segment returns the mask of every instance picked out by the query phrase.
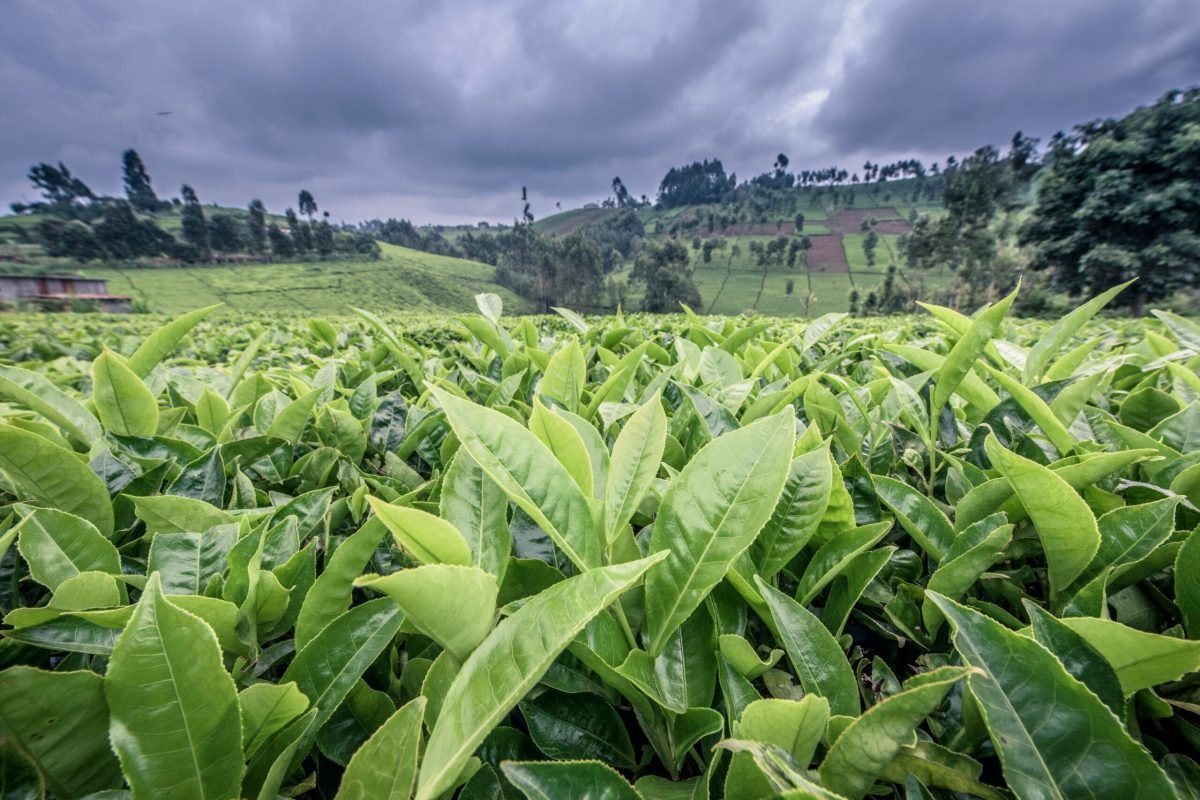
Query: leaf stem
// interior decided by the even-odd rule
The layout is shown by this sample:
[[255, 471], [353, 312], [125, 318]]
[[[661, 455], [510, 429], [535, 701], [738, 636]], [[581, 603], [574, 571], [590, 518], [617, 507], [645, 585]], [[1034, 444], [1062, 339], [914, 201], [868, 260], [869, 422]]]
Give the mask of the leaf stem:
[[636, 638], [625, 614], [620, 599], [613, 603], [614, 612], [631, 649], [640, 649]]
[[936, 474], [937, 468], [936, 463], [938, 431], [938, 426], [940, 414], [939, 410], [933, 408], [931, 399], [931, 409], [929, 451], [929, 464], [928, 493], [933, 498], [936, 481]]

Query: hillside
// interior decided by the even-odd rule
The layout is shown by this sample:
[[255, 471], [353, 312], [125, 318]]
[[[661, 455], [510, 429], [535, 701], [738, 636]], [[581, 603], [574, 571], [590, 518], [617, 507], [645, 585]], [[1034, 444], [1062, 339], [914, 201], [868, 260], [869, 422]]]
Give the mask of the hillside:
[[[110, 294], [133, 296], [154, 312], [175, 313], [222, 301], [233, 310], [334, 314], [347, 312], [352, 306], [384, 311], [459, 312], [474, 308], [474, 294], [491, 291], [504, 297], [506, 307], [517, 313], [529, 304], [494, 281], [494, 268], [478, 262], [428, 253], [379, 242], [383, 255], [378, 261], [335, 256], [329, 260], [283, 260], [267, 264], [252, 263], [218, 266], [193, 265], [166, 267], [148, 267], [108, 262], [79, 263], [66, 258], [47, 257], [31, 231], [45, 217], [36, 214], [0, 217], [0, 272], [17, 273], [72, 272], [107, 280]], [[178, 235], [182, 221], [178, 207], [146, 215], [165, 231]], [[244, 224], [247, 214], [246, 209], [205, 206], [206, 215], [225, 214]], [[286, 225], [283, 217], [268, 214], [268, 222]]]
[[[864, 236], [861, 232], [810, 235], [814, 247], [809, 251], [810, 274], [798, 265], [793, 268], [771, 264], [762, 267], [750, 250], [752, 242], [765, 246], [778, 235], [790, 235], [791, 223], [782, 233], [770, 235], [728, 234], [726, 247], [712, 253], [710, 261], [705, 263], [701, 252], [689, 247], [692, 256], [693, 278], [704, 302], [700, 311], [713, 314], [733, 314], [753, 312], [775, 316], [805, 316], [805, 300], [810, 287], [813, 295], [807, 309], [808, 316], [847, 310], [849, 293], [854, 288], [863, 296], [882, 285], [887, 267], [892, 263], [900, 264], [899, 279], [901, 283], [922, 282], [927, 289], [944, 288], [950, 276], [943, 272], [909, 274], [903, 267], [897, 244], [900, 232], [898, 219], [895, 233], [880, 233], [875, 265], [868, 266], [862, 244]], [[876, 230], [894, 230], [881, 223]], [[788, 281], [792, 283], [792, 292], [788, 292]], [[635, 291], [629, 296], [636, 301]]]
[[599, 222], [617, 213], [617, 209], [611, 208], [593, 206], [567, 210], [534, 221], [534, 228], [542, 233], [556, 235], [568, 234], [586, 225]]
[[175, 313], [222, 301], [232, 310], [275, 311], [320, 314], [347, 313], [352, 306], [381, 311], [462, 312], [475, 308], [474, 294], [490, 291], [503, 297], [505, 308], [517, 314], [529, 304], [494, 282], [494, 269], [488, 265], [382, 244], [383, 258], [373, 261], [333, 261], [151, 269], [123, 268], [85, 268], [76, 272], [108, 280], [111, 294], [128, 294], [144, 300], [152, 312]]
[[[780, 316], [805, 315], [809, 290], [813, 293], [807, 305], [808, 315], [847, 310], [850, 291], [857, 290], [861, 298], [882, 285], [888, 264], [897, 263], [900, 283], [922, 283], [929, 289], [944, 287], [950, 278], [945, 273], [907, 274], [898, 246], [899, 237], [910, 230], [909, 220], [916, 213], [941, 214], [941, 204], [922, 198], [913, 201], [914, 183], [908, 180], [837, 187], [838, 197], [827, 187], [798, 189], [794, 204], [782, 208], [717, 205], [692, 205], [668, 209], [644, 207], [636, 211], [649, 239], [675, 237], [687, 244], [692, 255], [693, 278], [701, 294], [704, 312], [719, 314], [751, 312]], [[780, 237], [790, 239], [796, 235], [796, 213], [804, 214], [802, 233], [812, 243], [807, 255], [809, 273], [799, 264], [792, 268], [775, 264], [762, 265], [751, 250]], [[617, 212], [613, 209], [579, 209], [558, 214], [538, 222], [547, 230], [570, 232]], [[868, 265], [863, 245], [867, 220], [878, 236], [874, 265]], [[697, 245], [714, 238], [725, 241], [706, 263]], [[844, 195], [849, 189], [854, 193], [851, 204]], [[630, 293], [631, 304], [637, 302], [637, 291]]]
[[[782, 207], [749, 202], [735, 205], [693, 205], [667, 209], [643, 207], [635, 211], [648, 239], [676, 237], [689, 246], [703, 311], [719, 314], [758, 313], [787, 316], [847, 310], [849, 292], [855, 288], [862, 297], [881, 284], [888, 263], [902, 264], [896, 245], [914, 211], [938, 214], [940, 207], [923, 199], [914, 202], [911, 181], [900, 180], [879, 184], [801, 189]], [[383, 257], [380, 261], [341, 260], [149, 269], [116, 265], [80, 265], [65, 259], [46, 259], [37, 246], [18, 234], [18, 227], [28, 230], [42, 218], [35, 215], [0, 217], [0, 256], [16, 257], [5, 271], [68, 270], [108, 279], [110, 293], [133, 295], [155, 312], [172, 313], [219, 301], [239, 310], [273, 310], [328, 314], [342, 312], [353, 306], [382, 310], [442, 312], [470, 310], [477, 292], [500, 293], [512, 313], [533, 305], [495, 283], [495, 268], [479, 262], [442, 256], [382, 243]], [[780, 237], [795, 237], [797, 212], [804, 216], [802, 232], [811, 242], [808, 273], [802, 266], [764, 265], [752, 251]], [[619, 209], [592, 206], [568, 210], [537, 220], [533, 226], [542, 234], [562, 236], [613, 218]], [[868, 266], [863, 248], [863, 222], [872, 219], [879, 239], [875, 265]], [[151, 215], [162, 228], [176, 234], [181, 222], [178, 208]], [[706, 263], [695, 245], [716, 237], [726, 242]], [[907, 276], [901, 269], [900, 281], [924, 281], [929, 288], [943, 286], [948, 278], [938, 275]], [[206, 213], [221, 212], [244, 222], [245, 209], [205, 206]], [[449, 242], [469, 228], [438, 228]], [[632, 286], [625, 303], [633, 309], [639, 302], [638, 287]], [[626, 263], [616, 276], [626, 278], [632, 263]]]
[[[901, 179], [878, 183], [836, 186], [838, 192], [853, 191], [854, 203], [850, 207], [841, 201], [833, 202], [831, 187], [806, 187], [795, 190], [796, 203], [793, 207], [756, 209], [743, 205], [733, 210], [738, 217], [738, 221], [725, 227], [716, 222], [712, 234], [729, 236], [748, 235], [774, 235], [780, 222], [789, 229], [797, 211], [805, 215], [804, 233], [811, 235], [829, 233], [824, 221], [839, 210], [876, 210], [887, 207], [893, 216], [876, 218], [907, 219], [912, 212], [938, 214], [941, 209], [940, 203], [921, 198], [913, 200], [915, 182], [911, 179]], [[649, 235], [684, 235], [707, 230], [708, 217], [731, 213], [729, 207], [711, 204], [671, 208], [641, 207], [636, 210]], [[550, 234], [567, 234], [593, 223], [599, 222], [617, 213], [617, 208], [590, 206], [566, 210], [537, 219], [533, 227], [540, 232]], [[745, 225], [766, 226], [752, 234], [745, 229]]]

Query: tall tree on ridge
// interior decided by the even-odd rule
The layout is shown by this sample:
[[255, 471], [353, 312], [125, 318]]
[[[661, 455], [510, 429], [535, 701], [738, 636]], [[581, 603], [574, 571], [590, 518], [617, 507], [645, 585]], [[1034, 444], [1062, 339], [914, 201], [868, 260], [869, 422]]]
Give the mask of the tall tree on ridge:
[[40, 163], [31, 167], [28, 176], [31, 183], [43, 196], [54, 212], [68, 210], [80, 200], [96, 200], [96, 195], [81, 179], [74, 177], [62, 162], [58, 162], [57, 167], [47, 163]]
[[152, 187], [150, 177], [140, 156], [134, 149], [130, 148], [123, 153], [123, 179], [126, 195], [131, 205], [136, 209], [143, 211], [155, 211], [159, 206], [159, 201]]
[[266, 224], [266, 208], [260, 199], [253, 199], [248, 206], [247, 224], [250, 238], [250, 246], [253, 253], [260, 254], [264, 253], [267, 235]]
[[314, 231], [315, 248], [323, 258], [329, 257], [334, 252], [334, 237], [332, 227], [328, 220], [329, 212], [325, 211], [323, 220], [316, 224]]
[[314, 214], [319, 210], [312, 194], [309, 190], [305, 189], [299, 192], [298, 201], [299, 212], [308, 217], [310, 222]]
[[208, 261], [211, 257], [211, 250], [209, 242], [209, 232], [203, 209], [194, 190], [189, 185], [185, 184], [181, 187], [181, 195], [183, 202], [181, 213], [182, 234], [189, 251], [189, 259], [195, 261]]

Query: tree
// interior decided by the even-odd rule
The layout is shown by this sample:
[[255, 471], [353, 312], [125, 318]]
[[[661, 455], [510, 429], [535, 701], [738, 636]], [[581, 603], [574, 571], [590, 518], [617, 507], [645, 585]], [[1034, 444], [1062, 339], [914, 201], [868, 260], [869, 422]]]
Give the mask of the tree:
[[940, 263], [941, 254], [948, 249], [946, 245], [939, 241], [939, 237], [945, 234], [944, 227], [939, 225], [936, 220], [927, 214], [921, 214], [912, 220], [912, 230], [900, 238], [899, 248], [909, 268], [927, 270], [936, 266]]
[[104, 251], [97, 242], [91, 228], [86, 224], [77, 220], [65, 221], [56, 218], [48, 217], [39, 222], [36, 228], [38, 239], [47, 255], [54, 257], [66, 257], [83, 262], [104, 258]]
[[287, 258], [293, 256], [295, 251], [291, 237], [286, 233], [276, 224], [272, 222], [267, 229], [267, 235], [270, 242], [272, 254], [277, 258]]
[[768, 262], [773, 263], [777, 266], [782, 266], [788, 246], [789, 240], [787, 237], [780, 235], [771, 240], [765, 247], [766, 259]]
[[880, 289], [869, 291], [859, 310], [859, 299], [855, 293], [850, 296], [851, 313], [857, 314], [861, 311], [863, 315], [885, 315], [899, 313], [910, 310], [913, 298], [896, 284], [897, 268], [894, 263], [888, 266]]
[[[614, 258], [618, 264], [621, 257], [619, 251], [611, 250], [606, 254], [592, 237], [580, 230], [561, 237], [551, 237], [540, 234], [530, 226], [516, 221], [511, 232], [494, 238], [499, 252], [496, 257], [496, 280], [519, 294], [536, 302], [539, 308], [548, 313], [555, 306], [594, 308], [602, 304], [606, 266], [611, 267]], [[481, 243], [470, 246], [476, 251]]]
[[1038, 153], [1039, 139], [1026, 137], [1021, 131], [1017, 131], [1012, 138], [1007, 159], [1018, 181], [1022, 183], [1029, 180], [1039, 170]]
[[137, 152], [133, 149], [127, 149], [123, 155], [123, 178], [127, 199], [136, 210], [151, 212], [159, 209], [160, 203], [152, 187], [150, 177], [142, 160]]
[[257, 254], [263, 254], [266, 242], [266, 209], [261, 200], [253, 199], [248, 206], [247, 223], [251, 251]]
[[862, 245], [868, 267], [873, 267], [875, 264], [875, 253], [878, 242], [878, 236], [874, 230], [868, 230], [863, 239]]
[[47, 163], [40, 163], [31, 167], [28, 176], [30, 181], [46, 200], [46, 204], [37, 204], [43, 207], [47, 204], [51, 207], [46, 210], [52, 213], [70, 212], [75, 205], [81, 201], [93, 201], [97, 197], [82, 180], [71, 175], [70, 170], [60, 161], [56, 167]]
[[[997, 215], [1013, 211], [1018, 206], [1020, 185], [1018, 174], [993, 146], [980, 147], [960, 163], [952, 157], [948, 158], [943, 176], [943, 204], [947, 213], [936, 220], [923, 215], [914, 223], [912, 232], [900, 244], [910, 266], [926, 267], [948, 265], [955, 271], [955, 284], [963, 289], [966, 303], [974, 306], [979, 294], [1008, 289], [1008, 281], [1015, 282], [1015, 276], [993, 269], [1000, 249], [1001, 234], [992, 224]], [[871, 305], [864, 302], [864, 311]]]
[[794, 225], [795, 233], [798, 234], [803, 231], [805, 220], [805, 215], [801, 212], [797, 212], [794, 219]]
[[621, 255], [622, 259], [631, 257], [638, 243], [645, 235], [644, 227], [633, 208], [626, 208], [613, 215], [607, 216], [596, 222], [587, 224], [579, 230], [593, 240], [602, 251], [616, 249]]
[[978, 149], [957, 168], [953, 177], [947, 180], [943, 201], [949, 215], [962, 225], [973, 225], [986, 224], [997, 212], [1011, 208], [1015, 204], [1017, 184], [1013, 181], [1008, 165], [1002, 160], [998, 151], [993, 146], [985, 146]]
[[636, 205], [636, 203], [632, 198], [620, 178], [621, 177], [614, 177], [612, 183], [612, 189], [616, 198], [618, 208], [624, 208]]
[[187, 259], [194, 261], [207, 261], [211, 259], [211, 251], [209, 239], [209, 233], [203, 209], [194, 190], [186, 184], [181, 187], [181, 193], [183, 204], [181, 212], [181, 221], [182, 235], [187, 247]]
[[1200, 286], [1200, 191], [1196, 190], [1200, 169], [1200, 89], [1171, 92], [1149, 107], [1139, 108], [1119, 120], [1109, 119], [1077, 126], [1072, 134], [1055, 139], [1046, 160], [1031, 217], [1019, 232], [1020, 241], [1033, 247], [1032, 267], [1051, 272], [1053, 284], [1073, 295], [1092, 296], [1116, 284], [1137, 277], [1137, 282], [1115, 300], [1128, 304], [1137, 316], [1143, 313], [1147, 302], [1162, 299], [1181, 289]]
[[221, 252], [237, 252], [243, 250], [245, 239], [239, 223], [233, 216], [226, 213], [216, 213], [208, 220], [209, 238], [209, 243], [212, 249]]
[[727, 175], [720, 160], [715, 159], [692, 163], [684, 167], [672, 167], [660, 183], [658, 201], [663, 208], [670, 208], [688, 205], [720, 202], [732, 194], [736, 187], [736, 175]]
[[305, 254], [314, 250], [316, 246], [313, 225], [306, 221], [301, 221], [296, 229], [296, 233], [298, 237], [297, 252]]
[[676, 240], [669, 239], [656, 243], [647, 243], [636, 257], [630, 276], [631, 281], [642, 283], [645, 287], [642, 309], [656, 313], [677, 312], [681, 303], [693, 308], [700, 308], [702, 300], [691, 273], [687, 248]]
[[789, 242], [787, 248], [786, 262], [789, 269], [794, 269], [801, 249], [800, 244], [800, 239], [796, 237], [792, 237]]
[[352, 235], [353, 252], [374, 259], [380, 258], [382, 254], [381, 249], [378, 243], [370, 234], [363, 232], [357, 232]]
[[163, 252], [176, 252], [178, 244], [171, 235], [159, 228], [152, 220], [139, 217], [129, 202], [118, 200], [106, 203], [104, 218], [94, 226], [93, 232], [96, 243], [103, 250], [106, 257], [115, 260], [126, 260], [141, 257], [155, 256]]
[[311, 228], [305, 223], [300, 221], [294, 209], [289, 207], [285, 212], [285, 216], [290, 237], [293, 252], [298, 255], [303, 255], [312, 250], [313, 246]]
[[811, 270], [808, 263], [808, 252], [812, 247], [812, 242], [809, 236], [803, 234], [799, 240], [800, 257], [802, 261], [802, 265], [805, 272], [806, 282], [805, 308], [804, 315], [808, 318], [811, 303], [815, 296], [813, 288]]
[[555, 240], [555, 265], [553, 277], [553, 292], [558, 304], [575, 307], [599, 305], [597, 301], [603, 292], [604, 258], [599, 246], [590, 238], [579, 230]]
[[330, 257], [334, 250], [334, 239], [333, 230], [327, 218], [320, 221], [315, 227], [314, 237], [316, 250], [324, 258]]
[[307, 190], [301, 190], [298, 197], [298, 206], [300, 214], [307, 216], [311, 222], [312, 216], [319, 210], [311, 192]]
[[522, 220], [526, 226], [532, 225], [534, 221], [534, 216], [531, 212], [531, 206], [528, 200], [527, 187], [522, 186], [521, 195], [523, 206]]

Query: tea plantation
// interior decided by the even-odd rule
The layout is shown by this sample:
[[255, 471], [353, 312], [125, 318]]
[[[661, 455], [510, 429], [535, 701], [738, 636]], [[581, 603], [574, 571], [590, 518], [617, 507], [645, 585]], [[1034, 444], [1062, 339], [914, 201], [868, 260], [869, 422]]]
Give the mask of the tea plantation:
[[[1135, 321], [1098, 315], [1119, 286], [1052, 323], [1010, 318], [1011, 295], [969, 317], [934, 305], [921, 317], [854, 319], [831, 313], [809, 321], [699, 316], [519, 317], [511, 295], [479, 294], [479, 313], [450, 318], [382, 313], [400, 291], [384, 280], [358, 313], [318, 302], [338, 272], [323, 264], [320, 278], [253, 268], [261, 283], [286, 280], [302, 316], [286, 317], [224, 284], [220, 268], [188, 270], [198, 283], [161, 304], [176, 312], [219, 299], [227, 304], [174, 317], [6, 316], [0, 327], [0, 787], [5, 797], [106, 798], [729, 798], [1166, 798], [1200, 793], [1200, 327], [1168, 312]], [[457, 265], [439, 262], [438, 283], [404, 280], [432, 311], [458, 303]]]

